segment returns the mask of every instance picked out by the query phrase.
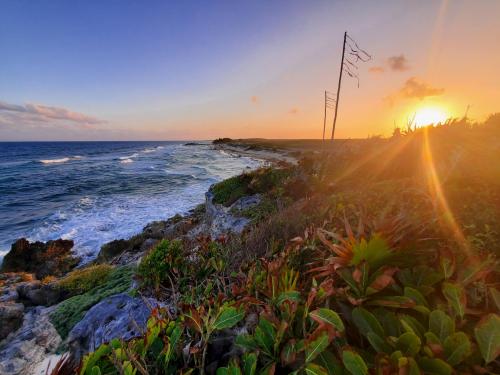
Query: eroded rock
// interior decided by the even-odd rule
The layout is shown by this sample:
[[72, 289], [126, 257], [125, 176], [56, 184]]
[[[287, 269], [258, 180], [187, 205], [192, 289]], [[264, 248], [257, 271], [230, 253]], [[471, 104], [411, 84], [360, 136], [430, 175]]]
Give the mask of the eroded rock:
[[2, 272], [30, 272], [35, 274], [38, 279], [42, 279], [46, 276], [61, 276], [68, 272], [77, 265], [79, 260], [71, 255], [71, 250], [74, 244], [72, 240], [64, 240], [60, 239], [52, 241], [31, 243], [22, 237], [16, 241], [12, 246], [10, 251], [4, 257], [1, 269]]
[[142, 299], [132, 297], [125, 293], [121, 293], [107, 298], [103, 300], [91, 308], [80, 322], [75, 325], [69, 334], [67, 342], [72, 353], [78, 358], [90, 351], [94, 351], [98, 346], [115, 338], [119, 338], [127, 340], [141, 335], [146, 325], [147, 320], [150, 315], [150, 309]]
[[21, 325], [23, 321], [24, 305], [20, 303], [9, 302], [0, 304], [0, 340], [1, 340], [8, 336], [12, 332], [18, 329]]

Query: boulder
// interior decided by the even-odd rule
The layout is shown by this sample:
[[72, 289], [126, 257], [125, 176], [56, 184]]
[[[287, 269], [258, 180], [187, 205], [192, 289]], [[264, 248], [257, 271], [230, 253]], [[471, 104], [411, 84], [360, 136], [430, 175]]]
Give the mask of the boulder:
[[78, 264], [79, 259], [72, 256], [71, 251], [74, 244], [72, 240], [64, 240], [60, 239], [53, 241], [31, 243], [22, 237], [13, 244], [10, 251], [4, 257], [1, 270], [4, 272], [18, 272], [22, 271], [34, 273], [39, 280], [49, 275], [60, 276], [68, 272]]
[[121, 293], [107, 298], [103, 300], [88, 310], [83, 319], [73, 327], [68, 336], [68, 345], [73, 355], [78, 358], [90, 351], [94, 351], [98, 346], [115, 338], [119, 338], [127, 340], [141, 335], [146, 325], [147, 320], [150, 315], [150, 309], [142, 299], [132, 297], [125, 293]]
[[69, 293], [63, 289], [58, 287], [55, 283], [45, 284], [39, 281], [34, 281], [30, 282], [19, 283], [16, 288], [19, 300], [28, 306], [51, 306], [69, 297]]
[[23, 321], [24, 309], [24, 305], [20, 303], [9, 302], [0, 304], [0, 340], [2, 340], [8, 336], [12, 332], [16, 331], [21, 325]]
[[5, 340], [0, 343], [0, 374], [18, 375], [35, 374], [37, 364], [41, 363], [48, 356], [56, 352], [62, 341], [56, 330], [50, 321], [49, 315], [53, 308], [36, 307], [28, 310], [24, 317], [21, 327], [15, 332], [10, 334]]

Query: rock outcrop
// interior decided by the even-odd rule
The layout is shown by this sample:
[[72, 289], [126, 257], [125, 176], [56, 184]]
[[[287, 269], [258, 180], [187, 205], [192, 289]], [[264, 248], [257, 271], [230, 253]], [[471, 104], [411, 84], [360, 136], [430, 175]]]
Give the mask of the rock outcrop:
[[22, 237], [13, 244], [10, 251], [4, 257], [1, 269], [2, 272], [30, 272], [35, 274], [39, 280], [47, 276], [61, 276], [68, 272], [77, 265], [79, 260], [71, 255], [71, 250], [74, 244], [72, 240], [64, 240], [60, 239], [46, 242], [37, 242], [31, 243]]
[[11, 333], [18, 329], [21, 325], [23, 320], [24, 308], [24, 304], [10, 302], [0, 304], [0, 340], [4, 339]]
[[11, 333], [4, 341], [0, 343], [0, 374], [19, 375], [34, 374], [34, 367], [50, 354], [55, 352], [62, 341], [56, 330], [49, 319], [49, 315], [53, 308], [36, 307], [27, 311], [22, 322], [22, 326], [16, 331]]
[[129, 339], [139, 336], [143, 331], [150, 314], [150, 309], [142, 299], [132, 297], [125, 293], [121, 293], [107, 298], [94, 306], [87, 312], [82, 320], [77, 324], [73, 328], [69, 334], [67, 342], [72, 353], [77, 359], [86, 353], [94, 350], [103, 343], [108, 342], [114, 338]]

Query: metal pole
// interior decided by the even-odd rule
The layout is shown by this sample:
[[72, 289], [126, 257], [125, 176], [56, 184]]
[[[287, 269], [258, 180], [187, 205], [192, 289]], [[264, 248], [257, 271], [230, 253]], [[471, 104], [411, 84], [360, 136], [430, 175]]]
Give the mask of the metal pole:
[[341, 84], [343, 69], [345, 50], [347, 34], [345, 31], [344, 35], [343, 46], [341, 63], [340, 68], [339, 80], [338, 84], [336, 101], [335, 106], [335, 111], [332, 130], [331, 139], [333, 142], [337, 116], [338, 108], [339, 104], [339, 100]]

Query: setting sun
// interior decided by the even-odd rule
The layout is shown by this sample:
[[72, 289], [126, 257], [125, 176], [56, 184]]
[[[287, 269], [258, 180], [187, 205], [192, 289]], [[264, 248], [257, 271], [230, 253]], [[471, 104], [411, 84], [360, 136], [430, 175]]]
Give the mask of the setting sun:
[[434, 124], [444, 123], [450, 116], [446, 111], [440, 108], [428, 107], [419, 109], [416, 113], [414, 120], [414, 124], [419, 127]]

